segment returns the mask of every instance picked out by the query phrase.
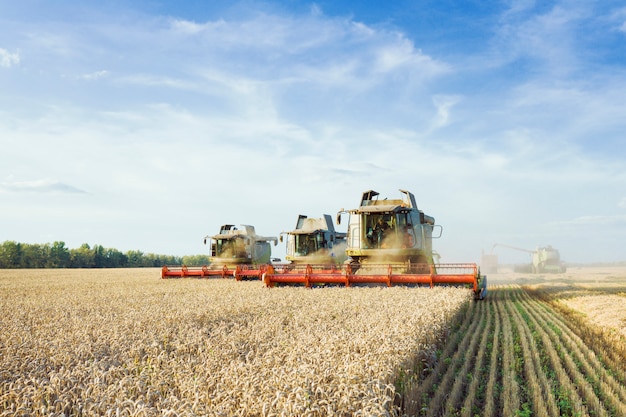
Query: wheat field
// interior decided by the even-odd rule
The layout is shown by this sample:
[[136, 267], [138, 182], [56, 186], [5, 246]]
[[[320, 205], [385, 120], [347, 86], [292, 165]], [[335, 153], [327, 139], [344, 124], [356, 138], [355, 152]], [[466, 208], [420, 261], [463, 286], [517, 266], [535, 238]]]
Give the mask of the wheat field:
[[450, 288], [264, 288], [260, 281], [239, 282], [229, 279], [160, 280], [159, 269], [107, 270], [0, 270], [0, 416], [84, 415], [141, 416], [163, 415], [260, 416], [401, 415], [402, 393], [437, 361], [437, 350], [448, 333], [450, 324], [472, 304], [470, 290]]
[[[126, 270], [0, 270], [0, 416], [401, 416], [626, 416], [626, 338], [622, 335], [625, 273], [616, 275], [593, 274], [589, 269], [556, 276], [495, 275], [486, 301], [473, 302], [469, 290], [453, 288], [266, 288], [258, 281], [238, 282], [232, 279], [159, 279], [160, 269]], [[595, 303], [610, 298], [614, 307]]]

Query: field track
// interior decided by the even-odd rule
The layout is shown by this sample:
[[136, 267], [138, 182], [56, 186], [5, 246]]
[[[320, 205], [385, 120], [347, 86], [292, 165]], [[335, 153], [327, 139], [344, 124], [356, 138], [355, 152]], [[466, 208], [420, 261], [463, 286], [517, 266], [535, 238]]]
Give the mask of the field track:
[[406, 414], [411, 415], [437, 416], [442, 415], [474, 416], [626, 416], [626, 375], [624, 357], [599, 339], [593, 340], [586, 325], [569, 320], [548, 300], [518, 286], [491, 287], [487, 301], [472, 304], [466, 319], [458, 324], [441, 355], [437, 368], [406, 395]]

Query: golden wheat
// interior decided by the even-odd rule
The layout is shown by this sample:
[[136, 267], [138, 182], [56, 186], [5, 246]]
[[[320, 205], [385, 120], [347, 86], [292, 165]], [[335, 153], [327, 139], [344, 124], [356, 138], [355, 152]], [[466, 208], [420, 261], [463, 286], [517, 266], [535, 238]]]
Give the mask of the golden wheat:
[[0, 271], [0, 415], [120, 415], [124, 416], [179, 415], [276, 415], [399, 415], [398, 390], [394, 384], [401, 373], [407, 382], [446, 331], [450, 319], [469, 301], [470, 291], [451, 288], [265, 288], [258, 282], [237, 282], [233, 280], [160, 280], [158, 269], [102, 270]]
[[593, 321], [561, 303], [563, 295], [587, 290], [574, 285], [552, 286], [550, 291], [516, 286], [492, 286], [488, 300], [478, 303], [469, 302], [469, 290], [449, 288], [264, 288], [259, 281], [243, 282], [219, 279], [159, 280], [159, 269], [129, 270], [69, 270], [22, 271], [0, 270], [0, 416], [32, 415], [175, 416], [202, 415], [215, 416], [442, 415], [623, 415], [626, 410], [626, 379], [623, 364], [624, 340], [619, 333], [588, 324]]

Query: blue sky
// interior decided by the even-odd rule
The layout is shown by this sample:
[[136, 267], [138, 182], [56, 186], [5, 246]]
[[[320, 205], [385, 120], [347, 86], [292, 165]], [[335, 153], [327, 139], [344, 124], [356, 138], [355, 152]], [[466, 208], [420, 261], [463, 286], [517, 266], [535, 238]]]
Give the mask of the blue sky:
[[[217, 233], [221, 224], [251, 224], [265, 237], [293, 229], [299, 214], [317, 217], [357, 206], [362, 192], [371, 188], [392, 199], [404, 188], [414, 193], [420, 208], [443, 225], [443, 236], [434, 243], [444, 262], [479, 261], [481, 253], [500, 243], [531, 249], [549, 244], [559, 249], [564, 260], [573, 262], [626, 261], [626, 7], [621, 2], [535, 1], [470, 2], [436, 1], [357, 2], [251, 1], [135, 1], [46, 1], [0, 2], [0, 239], [37, 244], [63, 240], [69, 248], [85, 243], [126, 250], [178, 255], [205, 253], [202, 237]], [[498, 248], [503, 261], [526, 261], [526, 255]], [[285, 247], [277, 246], [273, 254], [283, 256]]]

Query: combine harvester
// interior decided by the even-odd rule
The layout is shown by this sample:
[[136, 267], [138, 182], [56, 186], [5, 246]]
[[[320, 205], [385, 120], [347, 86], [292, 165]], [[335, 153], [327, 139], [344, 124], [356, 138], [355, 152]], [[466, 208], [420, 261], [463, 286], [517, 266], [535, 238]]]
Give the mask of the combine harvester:
[[337, 216], [337, 224], [341, 224], [341, 214], [347, 212], [350, 216], [348, 224], [346, 254], [350, 259], [339, 269], [335, 265], [315, 266], [309, 264], [297, 269], [267, 267], [267, 271], [262, 275], [266, 286], [298, 284], [308, 287], [325, 284], [344, 285], [427, 285], [431, 287], [435, 285], [463, 285], [471, 288], [476, 299], [483, 299], [487, 292], [486, 277], [481, 275], [476, 264], [435, 264], [433, 259], [432, 240], [441, 236], [442, 228], [435, 224], [435, 219], [418, 209], [414, 195], [408, 191], [400, 190], [403, 194], [403, 199], [377, 200], [378, 192], [369, 190], [363, 193], [359, 208], [346, 211], [342, 209]]
[[289, 232], [281, 232], [279, 241], [283, 242], [283, 235], [286, 235], [286, 260], [290, 262], [290, 265], [323, 264], [342, 264], [347, 258], [345, 253], [346, 245], [346, 233], [337, 232], [334, 227], [332, 219], [330, 215], [326, 214], [321, 218], [309, 218], [304, 215], [299, 215], [295, 229]]
[[247, 225], [242, 225], [242, 229], [238, 229], [233, 225], [222, 225], [218, 235], [204, 237], [204, 243], [207, 244], [207, 238], [210, 242], [210, 251], [212, 260], [211, 265], [198, 267], [188, 267], [184, 265], [180, 267], [163, 266], [161, 278], [208, 277], [233, 277], [237, 280], [252, 278], [260, 279], [271, 259], [271, 242], [277, 245], [278, 239], [274, 237], [265, 237], [257, 235], [253, 226]]
[[336, 231], [330, 215], [326, 214], [321, 218], [309, 218], [303, 215], [299, 215], [295, 229], [289, 232], [281, 232], [280, 241], [284, 240], [283, 235], [286, 235], [286, 264], [272, 264], [272, 274], [291, 274], [295, 276], [305, 274], [311, 269], [315, 269], [317, 273], [328, 272], [339, 272], [342, 264], [347, 260], [346, 249], [346, 233]]
[[564, 273], [567, 269], [566, 264], [562, 261], [558, 250], [549, 245], [544, 247], [538, 247], [534, 250], [530, 250], [504, 244], [497, 243], [492, 246], [491, 253], [493, 254], [494, 249], [499, 246], [531, 254], [531, 264], [527, 265], [518, 265], [514, 267], [515, 272], [520, 272], [524, 273], [529, 272], [534, 274], [547, 273]]

